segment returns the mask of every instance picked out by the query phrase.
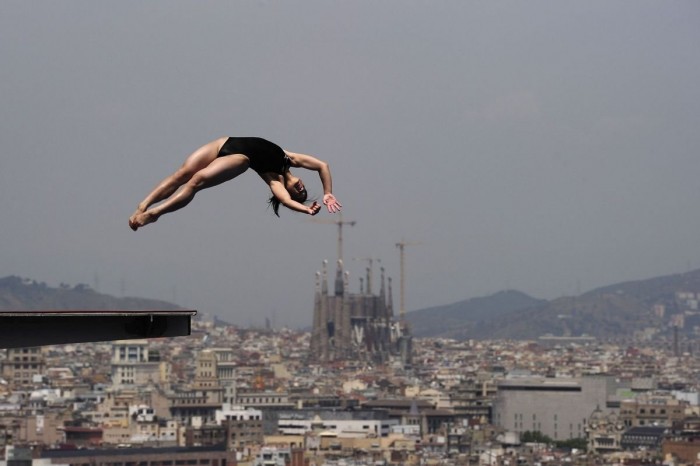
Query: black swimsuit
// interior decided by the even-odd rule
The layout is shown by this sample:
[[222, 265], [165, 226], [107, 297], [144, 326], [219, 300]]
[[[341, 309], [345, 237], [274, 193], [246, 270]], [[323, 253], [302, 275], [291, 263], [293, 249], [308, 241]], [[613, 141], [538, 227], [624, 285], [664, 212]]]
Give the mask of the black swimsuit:
[[271, 172], [283, 175], [285, 171], [289, 169], [291, 163], [289, 158], [283, 150], [275, 144], [262, 138], [256, 137], [229, 137], [220, 150], [217, 156], [218, 157], [234, 154], [242, 154], [248, 157], [250, 161], [250, 167], [259, 174]]

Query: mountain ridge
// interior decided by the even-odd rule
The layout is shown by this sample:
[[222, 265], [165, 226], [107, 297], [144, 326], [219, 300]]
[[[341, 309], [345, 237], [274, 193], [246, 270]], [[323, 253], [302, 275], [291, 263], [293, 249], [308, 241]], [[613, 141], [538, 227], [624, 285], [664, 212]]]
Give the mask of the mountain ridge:
[[[644, 279], [621, 282], [597, 288], [576, 296], [558, 298], [551, 300], [538, 300], [516, 291], [504, 292], [520, 298], [510, 303], [510, 308], [502, 307], [494, 311], [493, 304], [502, 298], [502, 292], [482, 298], [474, 298], [443, 306], [439, 306], [408, 312], [406, 318], [410, 325], [414, 336], [462, 339], [535, 339], [546, 334], [558, 336], [575, 336], [588, 335], [600, 338], [612, 338], [632, 335], [636, 332], [652, 330], [670, 332], [673, 327], [690, 329], [694, 326], [700, 326], [700, 313], [697, 308], [700, 297], [700, 270], [686, 272]], [[459, 323], [451, 317], [457, 311], [467, 318]]]
[[84, 283], [73, 286], [62, 284], [57, 288], [51, 287], [42, 282], [16, 276], [7, 276], [0, 279], [0, 310], [63, 310], [76, 309], [99, 310], [177, 310], [183, 308], [175, 304], [160, 300], [132, 297], [119, 298], [97, 292]]

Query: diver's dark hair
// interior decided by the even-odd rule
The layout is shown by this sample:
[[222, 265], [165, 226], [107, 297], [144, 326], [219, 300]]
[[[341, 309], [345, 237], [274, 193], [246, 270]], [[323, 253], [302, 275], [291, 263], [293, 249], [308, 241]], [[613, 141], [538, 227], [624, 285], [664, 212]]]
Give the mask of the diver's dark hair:
[[[279, 212], [279, 208], [281, 204], [280, 200], [276, 197], [273, 194], [268, 200], [268, 205], [272, 207], [274, 214], [278, 217], [280, 217]], [[302, 204], [306, 202], [308, 197], [308, 193], [304, 194], [303, 199], [299, 198], [295, 199], [296, 201], [302, 203]]]
[[274, 213], [277, 217], [280, 217], [279, 212], [279, 208], [281, 203], [279, 199], [273, 195], [269, 198], [268, 203], [272, 208]]

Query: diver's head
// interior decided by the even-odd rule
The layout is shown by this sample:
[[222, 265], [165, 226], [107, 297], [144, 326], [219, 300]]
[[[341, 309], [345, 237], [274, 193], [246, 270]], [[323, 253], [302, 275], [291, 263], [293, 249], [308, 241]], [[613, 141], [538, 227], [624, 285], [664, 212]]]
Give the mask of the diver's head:
[[290, 175], [285, 178], [285, 187], [289, 193], [293, 200], [298, 202], [303, 203], [307, 200], [308, 194], [303, 182], [300, 178]]

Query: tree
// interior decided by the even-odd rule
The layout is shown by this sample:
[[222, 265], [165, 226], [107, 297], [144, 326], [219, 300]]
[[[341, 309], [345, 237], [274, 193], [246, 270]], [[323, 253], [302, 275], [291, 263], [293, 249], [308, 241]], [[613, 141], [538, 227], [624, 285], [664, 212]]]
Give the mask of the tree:
[[539, 431], [526, 431], [521, 434], [521, 442], [526, 443], [539, 443], [552, 444], [553, 440], [549, 437], [543, 434]]
[[585, 451], [587, 450], [588, 444], [587, 440], [584, 438], [575, 438], [571, 439], [555, 442], [556, 448], [575, 449]]

